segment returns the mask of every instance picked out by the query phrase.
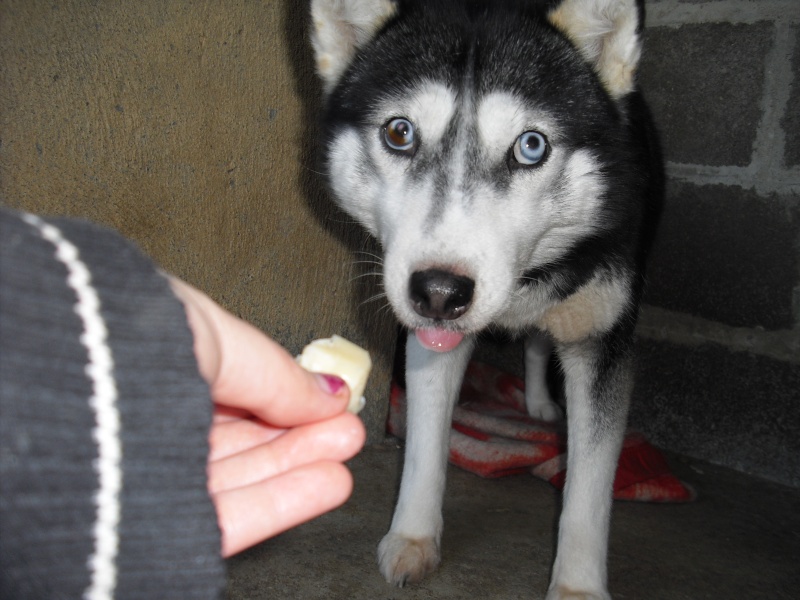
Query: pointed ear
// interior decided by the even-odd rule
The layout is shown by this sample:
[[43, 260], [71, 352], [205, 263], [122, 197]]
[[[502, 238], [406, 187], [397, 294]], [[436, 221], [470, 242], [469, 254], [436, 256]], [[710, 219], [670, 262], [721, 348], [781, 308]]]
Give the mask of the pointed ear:
[[595, 68], [610, 95], [616, 100], [635, 89], [635, 74], [641, 54], [640, 15], [636, 0], [565, 0], [547, 15], [550, 22], [564, 33], [576, 46], [583, 55]]
[[349, 63], [358, 48], [370, 40], [374, 35], [397, 11], [397, 6], [393, 0], [312, 0], [311, 5], [312, 27], [312, 43], [315, 53], [317, 71], [323, 81], [325, 94], [330, 92]]

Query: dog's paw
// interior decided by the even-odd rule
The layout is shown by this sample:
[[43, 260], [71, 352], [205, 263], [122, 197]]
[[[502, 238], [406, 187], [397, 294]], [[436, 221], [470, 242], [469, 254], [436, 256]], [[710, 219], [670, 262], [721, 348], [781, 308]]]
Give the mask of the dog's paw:
[[604, 590], [590, 592], [571, 589], [565, 586], [559, 586], [551, 589], [546, 596], [546, 600], [612, 600], [610, 594]]
[[381, 541], [378, 548], [378, 559], [380, 570], [387, 582], [402, 588], [406, 583], [417, 583], [429, 573], [436, 569], [440, 561], [440, 556], [438, 544], [433, 537], [415, 539], [409, 538], [390, 532]]
[[529, 405], [528, 410], [529, 414], [532, 418], [542, 420], [548, 422], [554, 422], [562, 420], [564, 417], [564, 413], [561, 407], [557, 403], [550, 401], [545, 402], [540, 402]]

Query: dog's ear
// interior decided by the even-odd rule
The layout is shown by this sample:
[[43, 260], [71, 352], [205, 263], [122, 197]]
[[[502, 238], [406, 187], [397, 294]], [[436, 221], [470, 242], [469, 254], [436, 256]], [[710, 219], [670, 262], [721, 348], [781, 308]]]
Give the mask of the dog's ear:
[[636, 85], [635, 75], [641, 52], [640, 22], [641, 18], [639, 3], [635, 0], [565, 0], [548, 14], [549, 21], [564, 33], [576, 46], [583, 55], [595, 68], [608, 92], [615, 98], [619, 98], [632, 91]]
[[315, 54], [317, 71], [323, 81], [325, 94], [330, 92], [349, 63], [358, 48], [370, 40], [374, 35], [397, 11], [397, 4], [392, 0], [311, 0], [312, 33], [311, 38]]

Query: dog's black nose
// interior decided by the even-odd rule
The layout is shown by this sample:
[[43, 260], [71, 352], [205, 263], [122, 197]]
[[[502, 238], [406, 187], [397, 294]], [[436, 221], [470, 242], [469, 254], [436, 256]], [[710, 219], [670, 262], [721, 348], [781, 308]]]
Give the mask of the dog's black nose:
[[438, 269], [430, 269], [415, 272], [411, 275], [409, 290], [410, 298], [415, 311], [423, 317], [442, 320], [454, 320], [466, 313], [472, 301], [475, 283], [472, 279]]

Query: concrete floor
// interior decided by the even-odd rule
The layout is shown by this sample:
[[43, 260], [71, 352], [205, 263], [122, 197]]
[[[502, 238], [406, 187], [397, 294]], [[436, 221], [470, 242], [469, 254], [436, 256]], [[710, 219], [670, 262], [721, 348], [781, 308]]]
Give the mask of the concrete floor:
[[[418, 586], [399, 589], [387, 586], [376, 569], [375, 548], [390, 522], [402, 454], [394, 442], [364, 450], [351, 464], [356, 483], [354, 497], [339, 510], [267, 542], [229, 561], [229, 600], [285, 599], [324, 600], [541, 599], [548, 585], [559, 496], [553, 488], [529, 475], [489, 481], [452, 467], [448, 476], [442, 563], [439, 570]], [[683, 506], [617, 502], [614, 506], [608, 585], [615, 599], [677, 600], [722, 599], [800, 599], [800, 491], [692, 460], [670, 456], [675, 473], [698, 490], [698, 501]]]

